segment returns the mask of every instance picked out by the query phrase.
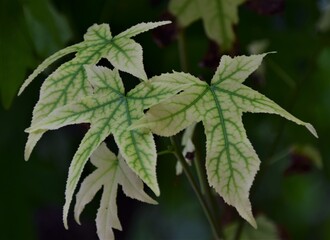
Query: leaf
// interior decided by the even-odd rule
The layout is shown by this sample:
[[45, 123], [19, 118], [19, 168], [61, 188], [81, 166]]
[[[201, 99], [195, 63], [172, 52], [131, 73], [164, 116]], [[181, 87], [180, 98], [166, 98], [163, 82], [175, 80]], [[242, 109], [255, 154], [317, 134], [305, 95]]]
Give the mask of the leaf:
[[0, 48], [0, 93], [3, 105], [7, 108], [9, 108], [13, 99], [16, 94], [26, 75], [27, 70], [36, 64], [36, 52], [39, 57], [44, 57], [62, 47], [67, 41], [72, 36], [65, 18], [58, 13], [47, 0], [22, 1], [14, 0], [5, 0], [0, 2], [0, 22], [4, 24], [1, 25]]
[[186, 27], [190, 25], [192, 23], [200, 18], [201, 18], [200, 10], [199, 8], [198, 1], [194, 0], [171, 0], [168, 7], [170, 12], [177, 17], [177, 19], [179, 23], [182, 27]]
[[330, 4], [328, 3], [325, 7], [321, 8], [321, 14], [317, 22], [316, 26], [317, 30], [323, 33], [329, 31], [330, 27]]
[[25, 76], [27, 69], [33, 66], [34, 57], [33, 50], [29, 41], [28, 32], [25, 22], [24, 16], [21, 7], [17, 1], [10, 0], [0, 1], [0, 22], [5, 24], [1, 24], [0, 45], [0, 88], [1, 102], [5, 108], [9, 108], [15, 95], [16, 95], [18, 89]]
[[81, 123], [91, 123], [90, 129], [86, 134], [73, 158], [70, 168], [66, 189], [66, 202], [64, 208], [64, 221], [66, 226], [66, 218], [71, 200], [75, 189], [85, 164], [92, 153], [107, 136], [112, 133], [121, 153], [131, 169], [153, 190], [156, 195], [159, 195], [159, 189], [156, 178], [156, 149], [152, 134], [149, 130], [138, 129], [130, 130], [129, 126], [144, 115], [144, 110], [157, 103], [176, 94], [178, 92], [191, 85], [185, 75], [165, 74], [153, 78], [146, 82], [141, 83], [125, 95], [125, 91], [121, 79], [117, 70], [112, 70], [102, 67], [90, 66], [86, 66], [86, 70], [88, 78], [94, 89], [94, 94], [86, 97], [57, 109], [48, 116], [45, 116], [43, 120], [31, 126], [28, 132], [36, 132], [48, 129], [56, 129], [66, 125]]
[[34, 0], [32, 1], [27, 1], [22, 4], [23, 9], [26, 22], [31, 36], [33, 40], [34, 47], [39, 55], [43, 58], [63, 47], [72, 36], [72, 32], [70, 28], [69, 29], [69, 24], [66, 18], [58, 12], [48, 0]]
[[182, 27], [186, 27], [196, 20], [201, 18], [203, 21], [205, 31], [208, 37], [213, 40], [217, 42], [225, 51], [231, 48], [235, 38], [233, 30], [232, 25], [238, 23], [238, 7], [246, 0], [171, 0], [169, 6], [169, 11], [177, 17], [179, 23]]
[[150, 198], [143, 190], [143, 183], [130, 168], [129, 168], [120, 154], [116, 157], [106, 146], [103, 142], [91, 156], [91, 163], [98, 168], [95, 171], [85, 178], [81, 185], [80, 189], [76, 196], [77, 200], [75, 206], [75, 219], [80, 225], [79, 217], [86, 204], [88, 204], [99, 190], [103, 187], [103, 191], [99, 208], [96, 217], [97, 233], [100, 239], [101, 240], [107, 240], [114, 239], [112, 228], [123, 230], [117, 215], [117, 208], [116, 201], [118, 185], [122, 185], [123, 190], [126, 195], [132, 198], [151, 204], [157, 204], [157, 202]]
[[[242, 240], [263, 240], [261, 239], [270, 240], [277, 240], [281, 239], [281, 238], [277, 229], [276, 225], [270, 220], [264, 216], [262, 215], [261, 215], [256, 218], [256, 221], [258, 225], [258, 229], [255, 229], [250, 226], [244, 226], [239, 239]], [[237, 225], [240, 223], [233, 223], [228, 225], [224, 228], [224, 232], [225, 236], [229, 236], [228, 240], [234, 240], [234, 237], [238, 227]]]
[[[56, 109], [80, 98], [87, 96], [91, 94], [92, 88], [88, 82], [84, 66], [90, 64], [95, 64], [102, 58], [106, 58], [118, 69], [129, 73], [144, 80], [147, 80], [142, 61], [142, 47], [137, 43], [128, 37], [134, 36], [140, 33], [168, 23], [168, 22], [147, 23], [139, 24], [113, 38], [108, 25], [104, 24], [99, 25], [95, 24], [88, 29], [84, 37], [84, 41], [66, 48], [54, 54], [48, 58], [30, 75], [21, 88], [19, 94], [30, 84], [35, 77], [51, 64], [60, 58], [70, 53], [77, 52], [75, 57], [71, 60], [63, 64], [45, 80], [41, 88], [40, 98], [33, 112], [32, 125], [40, 121]], [[25, 159], [28, 159], [34, 147], [45, 131], [41, 130], [30, 134], [29, 135], [25, 151]]]
[[176, 96], [152, 107], [143, 118], [134, 124], [131, 128], [147, 127], [157, 134], [164, 136], [174, 135], [194, 122], [202, 121], [204, 126], [207, 140], [206, 168], [209, 182], [228, 204], [233, 205], [242, 217], [248, 221], [251, 225], [256, 226], [251, 209], [251, 205], [248, 196], [255, 175], [259, 168], [260, 161], [247, 137], [242, 121], [242, 113], [245, 112], [277, 114], [300, 125], [304, 125], [309, 131], [317, 137], [315, 129], [308, 123], [303, 122], [291, 115], [275, 103], [261, 94], [242, 84], [249, 75], [258, 68], [265, 54], [259, 55], [233, 57], [223, 56], [219, 66], [211, 81], [210, 85], [190, 75], [189, 78], [194, 78], [194, 84]]

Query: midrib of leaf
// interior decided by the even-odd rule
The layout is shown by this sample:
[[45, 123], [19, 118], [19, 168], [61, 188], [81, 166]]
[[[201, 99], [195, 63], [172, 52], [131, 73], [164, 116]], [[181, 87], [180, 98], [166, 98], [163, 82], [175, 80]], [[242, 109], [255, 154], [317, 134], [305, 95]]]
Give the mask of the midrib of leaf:
[[[77, 176], [81, 176], [80, 175], [85, 164], [83, 164], [86, 162], [87, 162], [89, 156], [86, 157], [86, 156], [82, 158], [81, 155], [86, 154], [87, 151], [88, 153], [93, 146], [93, 144], [89, 144], [89, 147], [86, 147], [84, 151], [80, 154], [80, 159], [84, 159], [84, 162], [84, 163], [83, 163], [77, 161], [76, 163], [71, 167], [77, 171], [74, 172], [76, 172], [71, 179], [70, 183], [68, 184], [72, 186], [72, 182], [74, 182], [73, 185], [76, 185]], [[106, 120], [101, 122], [104, 124], [97, 125], [99, 128], [100, 126], [101, 125], [101, 131], [100, 129], [97, 131], [102, 132], [103, 132], [106, 127], [108, 127], [108, 122], [109, 124], [110, 120], [116, 112], [119, 107], [121, 104], [119, 103], [116, 107], [113, 112], [114, 114], [110, 115], [109, 116]], [[96, 137], [93, 142], [95, 142], [99, 141], [99, 137]], [[73, 161], [72, 164], [74, 163]], [[73, 188], [75, 188], [74, 186]]]
[[[215, 82], [211, 84], [216, 85], [217, 85], [226, 80], [229, 79], [238, 72], [242, 71], [244, 68], [245, 67], [252, 62], [252, 60], [248, 62], [247, 62], [241, 66], [238, 66], [236, 69], [236, 70], [224, 77], [222, 77], [222, 75], [225, 71], [228, 66], [229, 65], [225, 65], [222, 73], [219, 77], [219, 78], [220, 79]], [[237, 64], [240, 65], [240, 63]]]
[[223, 45], [224, 45], [226, 49], [227, 47], [228, 42], [230, 42], [228, 36], [226, 32], [225, 25], [225, 21], [224, 23], [225, 19], [223, 18], [225, 18], [223, 10], [223, 5], [221, 1], [223, 0], [215, 0], [216, 2], [216, 4], [219, 10], [219, 15], [218, 13], [219, 19], [218, 17], [219, 21], [219, 25], [220, 24], [223, 37], [224, 41]]
[[[116, 170], [119, 165], [118, 162], [113, 162], [108, 168], [104, 169], [103, 173], [94, 181], [93, 180], [93, 184], [97, 182], [101, 179], [111, 171], [113, 170], [111, 169], [115, 169], [114, 172], [118, 172]], [[102, 185], [104, 185], [103, 183]]]
[[241, 98], [250, 102], [252, 106], [255, 106], [255, 102], [256, 102], [269, 107], [273, 107], [265, 102], [262, 102], [258, 99], [253, 99], [246, 97], [248, 96], [241, 95], [235, 92], [226, 90], [227, 89], [220, 88], [216, 86], [213, 87], [218, 91], [223, 92], [227, 94], [231, 97], [232, 101], [233, 104], [239, 109], [241, 109], [241, 107], [237, 105], [236, 101], [233, 98], [232, 100], [232, 96], [235, 96]]
[[[147, 171], [146, 170], [145, 166], [143, 161], [140, 160], [142, 159], [141, 157], [139, 149], [136, 143], [135, 134], [134, 136], [134, 131], [130, 130], [130, 134], [133, 146], [136, 151], [135, 151], [137, 155], [138, 160], [142, 167], [144, 175], [145, 178], [150, 182], [151, 180]], [[128, 103], [126, 97], [125, 99], [125, 104], [127, 120], [129, 127], [132, 123], [132, 120]]]
[[[68, 82], [64, 88], [66, 90], [62, 91], [60, 91], [61, 93], [57, 99], [51, 104], [46, 104], [42, 106], [41, 110], [46, 107], [50, 110], [47, 112], [51, 112], [60, 105], [64, 105], [67, 104], [67, 94], [68, 90], [73, 83], [75, 83], [74, 79], [81, 73], [85, 76], [86, 74], [84, 68], [84, 64], [90, 64], [94, 63], [93, 57], [99, 54], [104, 47], [108, 44], [108, 40], [106, 43], [102, 43], [96, 44], [93, 46], [100, 45], [100, 48], [99, 48], [90, 55], [83, 61], [78, 65], [80, 65], [75, 72], [71, 73], [73, 74], [66, 75], [60, 78], [53, 82], [47, 87], [50, 87], [62, 81], [67, 78], [69, 79]], [[73, 99], [78, 95], [81, 90], [83, 90], [84, 94], [87, 95], [86, 89], [83, 87], [77, 89], [75, 94], [72, 95], [72, 99]], [[68, 63], [67, 67], [71, 67], [73, 65]], [[63, 98], [64, 104], [60, 104]], [[43, 98], [45, 98], [49, 97], [49, 95], [47, 96], [43, 96]], [[54, 92], [49, 93], [54, 95]], [[85, 82], [81, 82], [82, 85]], [[51, 107], [49, 109], [49, 106], [53, 106]], [[73, 61], [76, 59], [72, 60]]]
[[[151, 99], [160, 98], [160, 96], [166, 95], [168, 93], [164, 92], [166, 93], [161, 93], [155, 92], [157, 93], [151, 94], [150, 92], [148, 93], [144, 96], [139, 97], [135, 96], [128, 96], [125, 98], [133, 100], [138, 100], [142, 102], [142, 105], [146, 104], [144, 102], [147, 100]], [[148, 87], [150, 86], [145, 86]]]
[[[110, 186], [110, 192], [113, 192], [113, 189], [117, 187], [118, 185], [118, 181], [111, 181]], [[111, 226], [111, 223], [110, 225], [109, 221], [111, 218], [106, 217], [106, 226]], [[113, 179], [116, 179], [118, 171], [118, 170], [117, 168], [113, 175]], [[112, 196], [108, 195], [106, 201], [107, 202], [109, 202], [109, 198]], [[103, 184], [103, 191], [105, 191], [105, 184]], [[108, 185], [107, 186], [108, 188]], [[102, 197], [103, 199], [103, 196]]]
[[185, 3], [180, 7], [182, 8], [179, 8], [176, 14], [178, 16], [180, 16], [185, 10], [190, 3], [192, 1], [196, 1], [194, 0], [186, 0]]
[[[124, 97], [124, 95], [118, 90], [119, 88], [118, 84], [116, 83], [115, 82], [117, 89], [105, 82], [102, 83], [105, 83], [106, 87], [105, 87], [107, 90], [108, 92], [109, 89], [120, 97]], [[93, 73], [99, 77], [99, 79], [103, 79], [103, 77], [99, 75], [98, 71]], [[105, 95], [108, 93], [104, 94]], [[103, 89], [102, 87], [101, 89]]]
[[196, 97], [193, 101], [190, 101], [192, 102], [184, 107], [185, 108], [179, 109], [181, 110], [174, 113], [176, 114], [170, 115], [167, 117], [165, 117], [157, 119], [157, 121], [161, 121], [166, 119], [175, 117], [175, 115], [179, 115], [180, 113], [184, 112], [188, 109], [192, 107], [201, 99], [202, 99], [209, 90], [208, 85], [199, 85], [197, 85], [201, 87], [202, 86], [205, 88], [203, 92]]
[[99, 34], [99, 31], [97, 31], [94, 29], [93, 28], [93, 33], [101, 39], [103, 39], [105, 41], [109, 41], [109, 39]]
[[[237, 185], [235, 179], [234, 177], [233, 179], [234, 170], [232, 166], [230, 152], [229, 154], [229, 149], [230, 143], [228, 139], [228, 136], [226, 128], [226, 124], [224, 118], [223, 111], [219, 101], [215, 93], [213, 88], [212, 87], [209, 87], [210, 91], [212, 94], [213, 99], [215, 103], [219, 118], [223, 134], [225, 145], [225, 150], [227, 158], [226, 157], [230, 172], [230, 176], [227, 182], [226, 190], [228, 195], [230, 188], [229, 190], [230, 181], [232, 180], [235, 187], [235, 190], [237, 190]], [[216, 169], [219, 169], [220, 159], [219, 157], [219, 161], [216, 162]], [[218, 182], [219, 182], [219, 178], [220, 178], [218, 174], [216, 174]]]
[[[97, 54], [99, 54], [103, 47], [104, 47], [110, 42], [108, 39], [107, 41], [102, 43], [89, 44], [88, 43], [87, 48], [95, 47], [93, 46], [103, 45], [100, 48], [95, 51], [93, 51], [93, 54], [89, 56], [85, 62], [85, 63], [89, 61]], [[65, 79], [66, 77], [72, 75], [70, 74], [68, 75], [67, 75], [62, 78], [56, 79], [56, 81], [52, 81], [52, 83], [48, 86], [50, 87], [57, 84], [59, 82]], [[76, 60], [78, 61], [79, 59], [76, 58], [79, 56], [77, 56], [69, 62], [67, 63], [68, 65], [65, 66], [81, 65], [81, 63], [80, 62], [73, 64], [68, 64], [69, 63], [71, 63]], [[82, 47], [81, 46], [77, 48], [78, 52], [81, 51]], [[78, 72], [82, 69], [80, 68], [84, 68], [83, 66], [81, 67], [79, 67], [77, 72]], [[82, 45], [84, 44], [76, 44], [76, 46]], [[76, 71], [73, 75], [77, 76], [77, 75]]]
[[132, 62], [131, 59], [128, 55], [126, 51], [122, 51], [122, 48], [121, 48], [114, 42], [118, 39], [124, 39], [122, 38], [114, 38], [111, 43], [112, 43], [111, 46], [111, 48], [109, 50], [113, 47], [114, 48], [117, 50], [116, 54], [116, 58], [118, 61], [118, 54], [121, 53], [125, 55], [125, 56], [129, 61], [129, 62], [133, 64], [133, 60]]
[[[85, 104], [81, 103], [79, 103], [87, 109], [83, 111], [80, 111], [81, 114], [77, 115], [77, 114], [73, 113], [72, 114], [67, 116], [61, 121], [59, 125], [61, 125], [69, 118], [71, 118], [75, 116], [76, 114], [77, 116], [75, 117], [77, 118], [81, 117], [79, 116], [90, 112], [94, 112], [92, 114], [92, 119], [94, 116], [96, 111], [105, 107], [106, 107], [111, 104], [117, 102], [121, 100], [122, 99], [117, 98], [113, 99], [112, 97], [109, 101], [107, 101], [101, 104], [99, 104], [99, 101], [94, 97], [90, 99], [96, 101], [97, 101], [98, 105], [94, 107], [86, 106]], [[99, 98], [105, 97], [108, 95], [98, 95]]]
[[[100, 174], [100, 176], [93, 181], [91, 185], [93, 186], [99, 182], [101, 182], [101, 186], [105, 184], [100, 181], [105, 176], [110, 172], [110, 171], [120, 165], [116, 162], [113, 162], [109, 167], [103, 170], [102, 174]], [[116, 169], [113, 171], [116, 172], [118, 171], [115, 171]]]

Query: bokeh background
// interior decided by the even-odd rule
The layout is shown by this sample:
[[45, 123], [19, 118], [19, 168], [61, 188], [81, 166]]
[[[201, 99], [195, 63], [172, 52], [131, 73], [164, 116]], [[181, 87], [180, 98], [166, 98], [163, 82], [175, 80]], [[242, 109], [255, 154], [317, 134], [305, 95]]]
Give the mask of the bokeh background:
[[[222, 54], [234, 55], [273, 51], [278, 52], [268, 56], [259, 71], [247, 80], [246, 84], [263, 93], [296, 116], [313, 124], [320, 136], [317, 140], [303, 128], [273, 115], [257, 114], [245, 114], [243, 119], [249, 137], [263, 164], [251, 192], [251, 199], [255, 214], [265, 216], [276, 225], [278, 239], [330, 239], [330, 149], [329, 144], [330, 124], [330, 0], [249, 0], [239, 8], [239, 24], [235, 25], [236, 40], [233, 49], [225, 52], [205, 35], [201, 20], [184, 29], [190, 73], [205, 79], [210, 78]], [[0, 150], [0, 239], [6, 240], [97, 239], [94, 219], [100, 195], [88, 206], [82, 218], [83, 226], [78, 226], [71, 218], [69, 231], [64, 230], [62, 222], [62, 206], [64, 202], [64, 189], [69, 163], [86, 129], [80, 125], [49, 132], [41, 139], [28, 162], [23, 160], [24, 146], [27, 136], [23, 130], [29, 126], [34, 104], [38, 101], [39, 89], [44, 78], [56, 68], [60, 62], [49, 68], [35, 80], [20, 97], [16, 96], [19, 87], [24, 80], [43, 59], [61, 48], [80, 41], [87, 28], [94, 23], [109, 23], [112, 33], [116, 34], [137, 23], [168, 19], [176, 20], [167, 12], [168, 0], [127, 0], [123, 1], [109, 0], [0, 0], [0, 7]], [[161, 192], [158, 206], [149, 206], [127, 198], [120, 192], [118, 198], [119, 214], [124, 230], [115, 232], [118, 239], [211, 239], [211, 232], [206, 219], [184, 175], [175, 176], [175, 159], [171, 156], [160, 156], [158, 162], [158, 175]], [[178, 27], [175, 23], [151, 32], [142, 34], [135, 38], [144, 47], [144, 62], [148, 76], [181, 69], [179, 59], [177, 37]], [[235, 211], [217, 198], [223, 224], [229, 224], [239, 219]], [[166, 140], [158, 138], [158, 149], [165, 148]], [[87, 165], [86, 173], [93, 168]]]

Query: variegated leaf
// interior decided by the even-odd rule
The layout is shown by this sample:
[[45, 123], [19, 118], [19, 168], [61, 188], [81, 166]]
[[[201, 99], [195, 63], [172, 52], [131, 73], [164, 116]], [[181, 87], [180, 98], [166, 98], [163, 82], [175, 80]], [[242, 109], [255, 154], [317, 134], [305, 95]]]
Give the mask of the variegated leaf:
[[107, 240], [114, 239], [114, 235], [112, 229], [123, 230], [117, 215], [117, 208], [116, 201], [118, 185], [121, 185], [125, 194], [130, 197], [151, 204], [158, 204], [143, 191], [143, 183], [132, 170], [128, 167], [120, 153], [117, 158], [106, 146], [103, 142], [91, 156], [91, 163], [98, 168], [95, 171], [85, 178], [81, 185], [79, 192], [77, 194], [77, 199], [75, 207], [75, 219], [80, 224], [79, 217], [85, 206], [87, 204], [91, 201], [97, 192], [103, 187], [103, 191], [99, 208], [97, 214], [96, 219], [97, 233], [100, 240]]
[[[270, 113], [277, 114], [300, 125], [304, 126], [313, 134], [317, 136], [315, 129], [311, 125], [296, 118], [272, 101], [261, 94], [242, 84], [249, 75], [258, 68], [265, 54], [259, 55], [233, 57], [223, 56], [210, 85], [193, 77], [189, 76], [194, 81], [193, 85], [180, 94], [150, 108], [145, 116], [130, 128], [147, 127], [157, 134], [165, 136], [171, 136], [195, 122], [202, 121], [205, 128], [207, 144], [206, 168], [209, 182], [228, 204], [233, 205], [244, 219], [256, 226], [252, 213], [248, 194], [254, 178], [259, 168], [259, 159], [247, 137], [241, 118], [243, 112], [264, 113]], [[175, 72], [175, 76], [182, 75]]]
[[[142, 47], [130, 38], [138, 34], [156, 27], [170, 22], [157, 22], [155, 23], [144, 23], [136, 25], [113, 38], [110, 31], [109, 25], [105, 24], [98, 25], [96, 24], [90, 27], [84, 37], [84, 41], [59, 51], [44, 61], [28, 78], [20, 89], [20, 93], [31, 83], [33, 79], [52, 63], [64, 56], [71, 53], [76, 52], [75, 58], [63, 64], [57, 69], [46, 79], [41, 88], [39, 100], [34, 109], [31, 126], [40, 121], [56, 109], [78, 99], [91, 94], [92, 88], [88, 82], [85, 70], [84, 65], [96, 64], [102, 58], [107, 58], [117, 69], [126, 72], [144, 80], [148, 80], [142, 63]], [[38, 141], [46, 130], [40, 130], [29, 134], [25, 152], [25, 159], [28, 159], [33, 149]]]
[[130, 130], [129, 126], [144, 115], [144, 110], [157, 103], [176, 94], [178, 92], [190, 86], [192, 82], [187, 80], [187, 75], [174, 76], [171, 74], [165, 74], [153, 78], [146, 82], [142, 82], [132, 90], [126, 94], [121, 79], [117, 70], [112, 70], [102, 67], [90, 66], [86, 66], [86, 70], [88, 78], [94, 89], [94, 94], [86, 97], [57, 109], [52, 113], [41, 121], [30, 127], [27, 131], [32, 133], [38, 131], [50, 129], [56, 129], [66, 125], [80, 123], [91, 123], [91, 128], [86, 134], [74, 156], [70, 167], [66, 190], [66, 202], [64, 208], [64, 220], [66, 225], [66, 218], [71, 200], [84, 166], [86, 162], [92, 153], [107, 136], [112, 133], [119, 148], [121, 153], [132, 170], [153, 190], [156, 195], [159, 195], [159, 190], [156, 178], [156, 149], [152, 134], [149, 130], [138, 129]]

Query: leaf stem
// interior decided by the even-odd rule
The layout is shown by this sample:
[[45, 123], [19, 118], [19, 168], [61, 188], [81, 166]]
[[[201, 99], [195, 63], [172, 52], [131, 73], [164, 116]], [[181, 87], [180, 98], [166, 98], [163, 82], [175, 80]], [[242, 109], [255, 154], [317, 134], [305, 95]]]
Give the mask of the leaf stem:
[[[207, 190], [209, 190], [209, 186], [207, 182], [207, 180], [202, 168], [202, 163], [200, 153], [196, 146], [195, 149], [195, 155], [194, 164], [196, 169], [197, 175], [197, 176], [199, 180], [201, 191], [207, 198], [207, 192], [211, 192]], [[194, 145], [197, 146], [195, 143], [194, 141]]]
[[279, 79], [281, 80], [288, 85], [291, 89], [295, 89], [297, 86], [296, 82], [293, 79], [282, 67], [275, 62], [269, 59], [267, 59], [268, 66], [272, 69], [274, 73], [278, 75]]
[[215, 239], [217, 240], [224, 239], [223, 233], [217, 228], [217, 225], [216, 220], [212, 214], [203, 196], [203, 195], [198, 187], [198, 185], [195, 180], [183, 155], [182, 154], [181, 150], [175, 138], [176, 137], [170, 137], [170, 139], [174, 152], [174, 154], [179, 162], [180, 162], [183, 168], [183, 170], [187, 177], [189, 182], [193, 189], [199, 201], [208, 220], [212, 229], [213, 234]]
[[158, 156], [169, 154], [174, 154], [174, 152], [170, 150], [164, 150], [157, 153]]
[[241, 218], [240, 219], [237, 226], [235, 233], [235, 235], [233, 239], [236, 240], [240, 240], [243, 230], [245, 224], [245, 220]]

